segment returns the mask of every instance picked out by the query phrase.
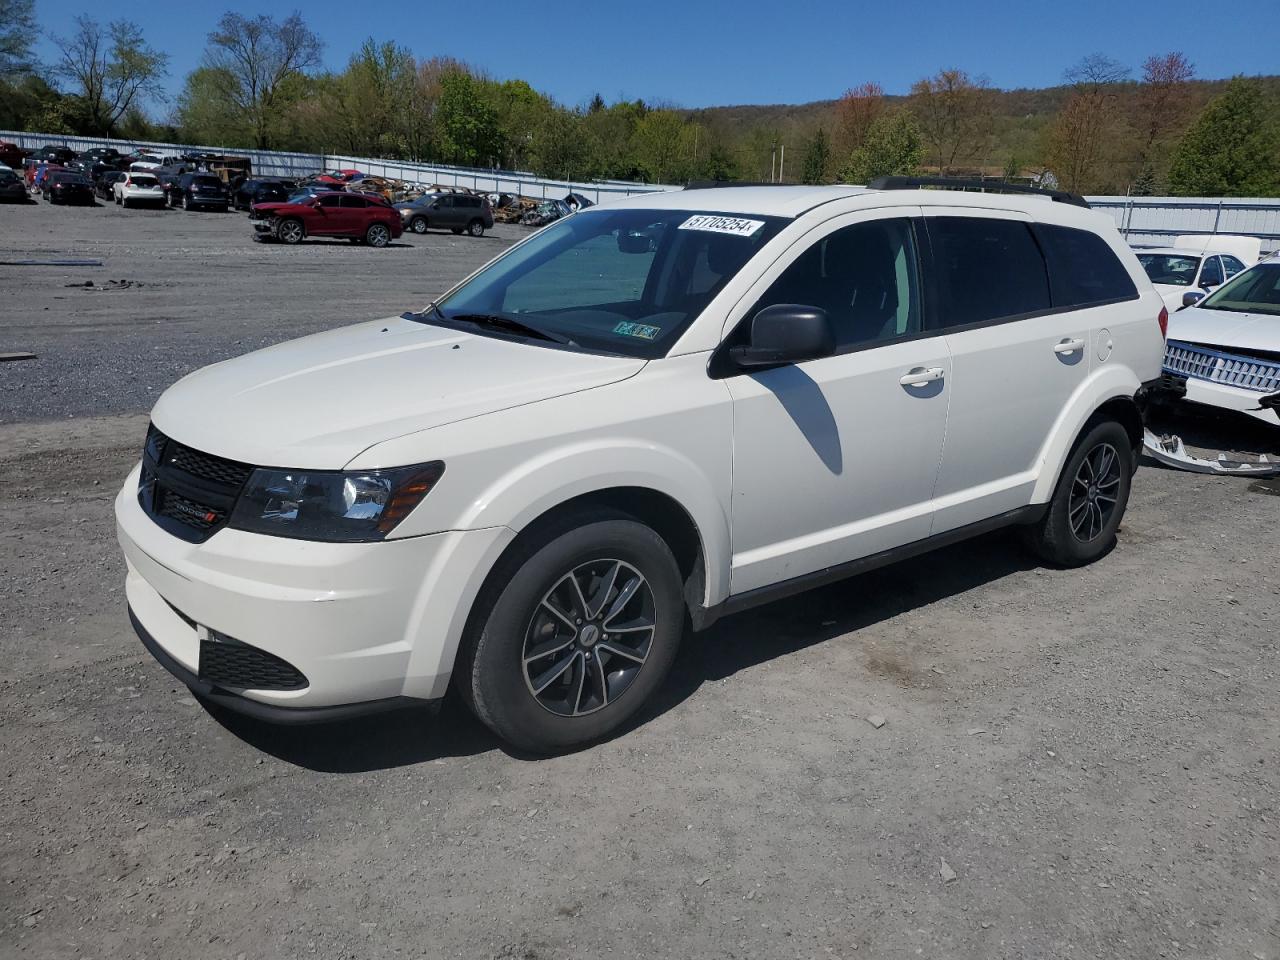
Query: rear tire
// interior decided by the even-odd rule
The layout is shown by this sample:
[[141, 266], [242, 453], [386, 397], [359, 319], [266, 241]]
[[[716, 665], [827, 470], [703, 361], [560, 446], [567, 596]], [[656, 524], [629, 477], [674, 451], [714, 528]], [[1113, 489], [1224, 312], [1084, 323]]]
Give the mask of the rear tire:
[[[597, 511], [572, 516], [504, 561], [475, 608], [489, 613], [469, 627], [469, 636], [455, 670], [455, 682], [477, 717], [507, 743], [531, 753], [550, 754], [582, 747], [613, 734], [646, 703], [668, 674], [686, 624], [679, 569], [666, 543], [649, 527], [618, 514]], [[548, 651], [531, 658], [532, 651]]]
[[1023, 528], [1024, 541], [1035, 554], [1050, 564], [1066, 568], [1082, 566], [1099, 559], [1114, 547], [1131, 488], [1134, 460], [1131, 441], [1125, 428], [1115, 420], [1104, 420], [1089, 426], [1075, 444], [1065, 464], [1045, 515], [1039, 523]]
[[478, 238], [484, 236], [485, 228], [483, 223], [480, 219], [475, 219], [468, 224], [467, 231], [470, 236]]
[[382, 223], [374, 223], [367, 228], [364, 239], [367, 244], [372, 247], [379, 248], [387, 246], [391, 240], [391, 232], [389, 227]]

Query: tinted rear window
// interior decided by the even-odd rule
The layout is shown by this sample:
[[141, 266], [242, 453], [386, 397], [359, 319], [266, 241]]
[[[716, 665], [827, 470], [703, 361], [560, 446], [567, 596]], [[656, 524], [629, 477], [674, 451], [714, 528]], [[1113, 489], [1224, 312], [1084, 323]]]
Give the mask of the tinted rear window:
[[1089, 231], [1042, 223], [1037, 229], [1044, 244], [1049, 265], [1054, 307], [1076, 307], [1136, 298], [1139, 294], [1129, 274], [1106, 240]]
[[1046, 264], [1028, 224], [1014, 220], [968, 217], [935, 217], [927, 219], [939, 289], [938, 323], [945, 328], [998, 320], [1050, 310], [1051, 302]]

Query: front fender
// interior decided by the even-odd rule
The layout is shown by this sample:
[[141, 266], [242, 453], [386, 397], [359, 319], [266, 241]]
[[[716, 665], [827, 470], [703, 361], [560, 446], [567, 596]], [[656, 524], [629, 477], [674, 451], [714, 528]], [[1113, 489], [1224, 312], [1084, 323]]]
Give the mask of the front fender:
[[1052, 495], [1059, 476], [1072, 447], [1088, 419], [1105, 403], [1116, 398], [1133, 398], [1141, 386], [1141, 381], [1131, 368], [1120, 365], [1109, 365], [1094, 370], [1077, 388], [1064, 406], [1040, 452], [1038, 475], [1031, 499], [1031, 503], [1046, 503]]
[[702, 548], [706, 581], [706, 604], [711, 605], [727, 598], [729, 586], [729, 517], [713, 480], [689, 457], [674, 448], [628, 439], [577, 442], [570, 446], [552, 448], [518, 464], [514, 469], [496, 478], [477, 495], [459, 519], [460, 529], [482, 529], [502, 525], [518, 532], [555, 507], [580, 496], [618, 488], [641, 488], [665, 495], [681, 506], [695, 524]]

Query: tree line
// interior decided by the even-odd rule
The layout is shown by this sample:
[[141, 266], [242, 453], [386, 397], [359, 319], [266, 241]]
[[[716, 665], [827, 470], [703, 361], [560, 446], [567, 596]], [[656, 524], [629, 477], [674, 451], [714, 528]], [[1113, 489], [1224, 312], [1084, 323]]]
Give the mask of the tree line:
[[1021, 177], [1083, 193], [1280, 196], [1280, 97], [1259, 81], [1238, 77], [1205, 103], [1190, 60], [1180, 52], [1150, 56], [1134, 78], [1126, 66], [1101, 55], [1089, 55], [1067, 70], [1052, 111], [1014, 115], [1001, 105], [1021, 92], [995, 91], [984, 78], [948, 68], [915, 82], [906, 96], [890, 96], [874, 81], [851, 88], [836, 101], [804, 108], [806, 120], [785, 125], [730, 109], [691, 110], [636, 99], [606, 103], [599, 93], [580, 105], [563, 105], [521, 80], [500, 80], [447, 55], [422, 59], [398, 43], [369, 38], [340, 71], [324, 69], [322, 41], [298, 12], [282, 17], [225, 13], [207, 37], [204, 54], [160, 119], [146, 115], [145, 105], [163, 101], [169, 57], [149, 44], [138, 24], [123, 20], [105, 24], [80, 15], [65, 33], [52, 35], [55, 61], [40, 65], [31, 54], [37, 33], [33, 0], [0, 0], [0, 127], [232, 146], [331, 153], [512, 169], [569, 180], [619, 179], [674, 183], [705, 178], [860, 183], [884, 174], [927, 173]]

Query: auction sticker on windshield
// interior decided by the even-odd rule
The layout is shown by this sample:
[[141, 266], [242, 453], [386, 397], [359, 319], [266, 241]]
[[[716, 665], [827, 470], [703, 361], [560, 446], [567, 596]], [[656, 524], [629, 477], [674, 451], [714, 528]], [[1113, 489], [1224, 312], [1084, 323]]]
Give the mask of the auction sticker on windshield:
[[764, 221], [723, 216], [709, 215], [694, 215], [681, 224], [679, 230], [695, 230], [750, 237], [764, 226]]

